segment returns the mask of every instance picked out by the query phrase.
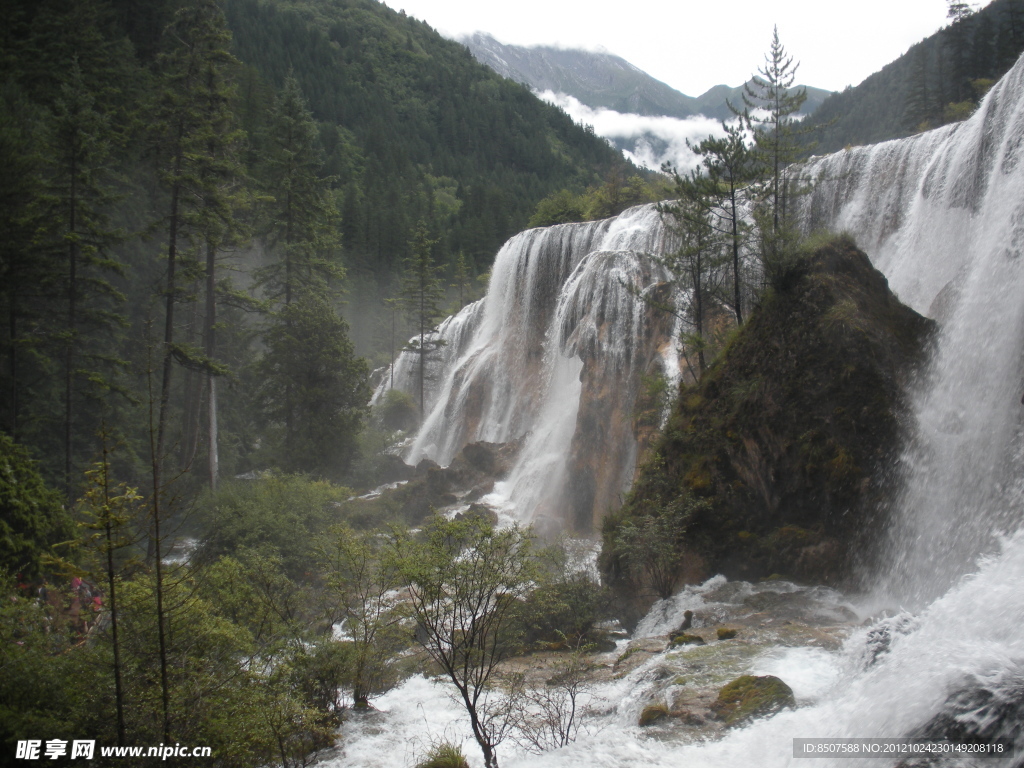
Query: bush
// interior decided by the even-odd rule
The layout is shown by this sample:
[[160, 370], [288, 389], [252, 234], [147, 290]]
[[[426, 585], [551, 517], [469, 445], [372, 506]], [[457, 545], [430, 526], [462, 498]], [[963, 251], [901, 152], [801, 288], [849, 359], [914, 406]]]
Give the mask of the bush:
[[60, 494], [46, 486], [27, 450], [6, 435], [0, 434], [0, 569], [20, 574], [25, 578], [32, 578], [40, 574], [42, 557], [51, 551], [52, 545], [74, 537], [74, 524], [62, 506]]
[[425, 759], [417, 764], [416, 768], [469, 768], [469, 765], [462, 751], [460, 746], [447, 742], [442, 742], [431, 746]]
[[299, 475], [278, 475], [274, 474], [251, 481], [236, 481], [223, 484], [218, 491], [199, 500], [195, 517], [195, 534], [202, 540], [199, 556], [212, 559], [244, 549], [252, 549], [280, 558], [283, 569], [291, 578], [302, 578], [307, 574], [314, 557], [314, 538], [341, 520], [340, 504], [352, 495], [351, 489]]
[[610, 617], [610, 595], [588, 571], [578, 569], [579, 552], [574, 555], [571, 541], [565, 541], [542, 550], [540, 561], [541, 571], [537, 587], [528, 595], [519, 612], [519, 619], [522, 624], [524, 641], [527, 646], [545, 643], [560, 647], [564, 645], [574, 646], [581, 640], [592, 641], [596, 639], [594, 629], [596, 624]]
[[412, 396], [400, 390], [390, 389], [382, 397], [373, 410], [373, 417], [385, 430], [398, 431], [409, 431], [417, 427], [418, 417], [418, 408]]

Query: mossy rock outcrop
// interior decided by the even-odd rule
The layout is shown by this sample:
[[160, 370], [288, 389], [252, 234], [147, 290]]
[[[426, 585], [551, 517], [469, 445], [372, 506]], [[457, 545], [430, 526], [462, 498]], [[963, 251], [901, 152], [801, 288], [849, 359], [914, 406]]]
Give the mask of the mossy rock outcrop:
[[670, 713], [668, 706], [663, 703], [657, 703], [646, 706], [642, 711], [638, 722], [639, 726], [644, 727], [652, 725], [668, 717]]
[[[407, 481], [397, 487], [388, 489], [370, 498], [363, 497], [352, 499], [345, 503], [346, 515], [356, 526], [367, 527], [379, 526], [384, 522], [398, 520], [409, 525], [420, 525], [434, 510], [457, 504], [460, 496], [473, 489], [493, 487], [493, 482], [506, 476], [514, 462], [522, 443], [522, 439], [500, 444], [481, 442], [465, 445], [448, 467], [441, 467], [432, 460], [422, 459], [416, 467], [411, 467], [398, 460], [404, 471], [394, 473], [392, 479]], [[473, 504], [463, 515], [467, 517], [481, 517], [496, 523], [496, 513], [481, 505]], [[473, 498], [479, 498], [482, 493], [471, 494]]]
[[670, 645], [674, 647], [682, 645], [705, 645], [706, 641], [698, 635], [686, 633], [683, 633], [672, 638]]
[[758, 676], [744, 675], [729, 683], [720, 690], [718, 698], [711, 708], [716, 717], [727, 725], [737, 725], [750, 719], [774, 714], [786, 708], [794, 708], [796, 704], [792, 689], [779, 678], [772, 676]]
[[905, 387], [925, 358], [925, 349], [936, 325], [896, 300], [885, 279], [847, 236], [827, 241], [808, 254], [785, 286], [768, 293], [696, 385], [682, 389], [665, 431], [643, 467], [623, 508], [606, 518], [600, 566], [609, 582], [637, 595], [641, 592], [628, 582], [628, 565], [617, 547], [616, 530], [633, 517], [658, 514], [689, 499], [700, 500], [679, 544], [681, 581], [699, 581], [719, 572], [732, 578], [757, 579], [781, 572], [808, 582], [844, 585], [857, 564], [850, 554], [868, 550], [870, 532], [882, 529], [889, 468], [898, 447], [901, 419], [906, 412]]

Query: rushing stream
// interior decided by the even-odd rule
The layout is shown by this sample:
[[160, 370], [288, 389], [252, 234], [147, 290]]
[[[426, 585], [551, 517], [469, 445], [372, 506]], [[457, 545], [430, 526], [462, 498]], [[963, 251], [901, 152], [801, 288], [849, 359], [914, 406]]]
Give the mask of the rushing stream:
[[[893, 766], [895, 759], [794, 758], [793, 738], [909, 736], [944, 712], [963, 727], [1018, 739], [1024, 712], [1024, 535], [1020, 528], [1024, 486], [1021, 405], [1024, 334], [1024, 62], [1017, 62], [968, 121], [907, 139], [840, 152], [811, 163], [822, 179], [804, 205], [805, 225], [850, 231], [904, 302], [942, 321], [930, 364], [912, 394], [914, 418], [899, 468], [903, 480], [884, 566], [874, 575], [875, 591], [852, 599], [831, 591], [777, 583], [731, 584], [718, 577], [656, 605], [634, 634], [633, 643], [649, 642], [641, 658], [625, 669], [619, 651], [598, 658], [607, 673], [595, 677], [593, 731], [561, 750], [536, 756], [509, 744], [499, 748], [503, 767], [694, 766]], [[616, 350], [621, 371], [638, 364], [636, 350], [645, 346], [643, 367], [664, 350], [663, 342], [642, 342], [647, 326], [613, 275], [617, 269], [642, 289], [657, 277], [635, 252], [656, 247], [663, 237], [655, 214], [648, 207], [606, 222], [522, 233], [499, 254], [489, 297], [453, 319], [445, 377], [412, 457], [430, 455], [444, 463], [467, 438], [499, 441], [531, 432], [539, 462], [551, 470], [521, 486], [550, 489], [565, 481], [580, 401], [580, 373], [587, 359], [577, 319], [594, 313], [578, 303], [585, 264], [604, 270], [607, 298], [588, 287], [589, 302], [604, 302], [586, 344]], [[462, 741], [473, 766], [481, 764], [462, 714], [437, 683], [416, 677], [374, 702], [381, 712], [345, 726], [339, 765], [370, 768], [412, 765], [434, 738]], [[643, 704], [660, 697], [679, 707], [741, 673], [774, 674], [792, 686], [799, 707], [730, 731], [704, 724], [640, 728], [636, 720]], [[688, 608], [709, 625], [732, 622], [741, 628], [736, 641], [666, 651], [666, 637]], [[552, 291], [542, 317], [531, 317], [533, 296]], [[941, 764], [1024, 765], [1022, 757]], [[486, 369], [486, 394], [471, 387], [478, 369]], [[597, 333], [615, 327], [615, 333], [640, 333], [625, 340]], [[531, 471], [521, 462], [512, 486]], [[628, 450], [615, 467], [632, 467]]]

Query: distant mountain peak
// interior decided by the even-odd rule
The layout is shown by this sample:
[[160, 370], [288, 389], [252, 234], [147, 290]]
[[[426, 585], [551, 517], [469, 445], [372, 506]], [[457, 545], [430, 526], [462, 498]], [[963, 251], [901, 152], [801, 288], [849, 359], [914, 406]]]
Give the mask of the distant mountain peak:
[[[648, 116], [668, 116], [683, 119], [699, 115], [715, 119], [727, 119], [732, 115], [725, 101], [740, 104], [743, 86], [716, 85], [698, 97], [687, 96], [656, 79], [628, 61], [602, 47], [592, 50], [559, 47], [551, 45], [519, 46], [502, 43], [488, 33], [477, 32], [460, 39], [477, 59], [503, 76], [526, 85], [538, 92], [549, 91], [574, 97], [581, 103], [593, 109], [609, 109], [624, 113]], [[812, 112], [830, 92], [808, 86], [807, 113]]]

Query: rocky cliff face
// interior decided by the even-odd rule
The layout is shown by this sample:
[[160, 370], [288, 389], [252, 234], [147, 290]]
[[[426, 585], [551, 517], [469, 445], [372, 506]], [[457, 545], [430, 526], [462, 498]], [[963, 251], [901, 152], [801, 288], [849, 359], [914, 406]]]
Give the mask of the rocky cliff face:
[[648, 465], [643, 469], [625, 507], [606, 522], [602, 565], [608, 579], [623, 586], [623, 568], [615, 532], [631, 516], [650, 513], [682, 497], [704, 499], [677, 545], [683, 579], [700, 580], [717, 572], [748, 579], [776, 574], [834, 584], [853, 577], [857, 564], [854, 555], [882, 522], [885, 492], [900, 432], [904, 387], [920, 362], [934, 323], [901, 304], [889, 290], [886, 280], [849, 238], [838, 238], [819, 247], [802, 265], [802, 273], [787, 290], [769, 294], [698, 385], [683, 389], [668, 426]]

